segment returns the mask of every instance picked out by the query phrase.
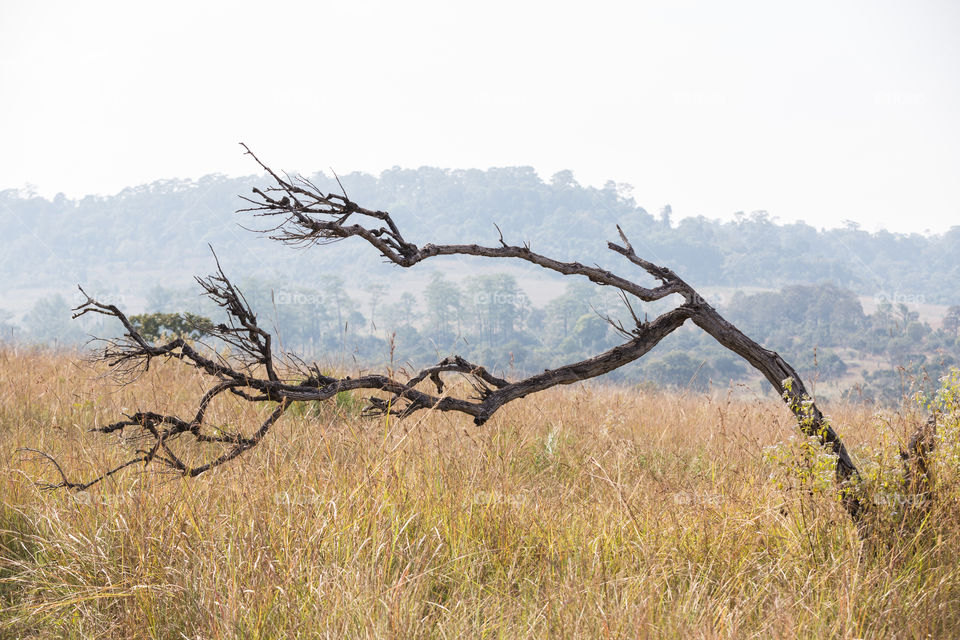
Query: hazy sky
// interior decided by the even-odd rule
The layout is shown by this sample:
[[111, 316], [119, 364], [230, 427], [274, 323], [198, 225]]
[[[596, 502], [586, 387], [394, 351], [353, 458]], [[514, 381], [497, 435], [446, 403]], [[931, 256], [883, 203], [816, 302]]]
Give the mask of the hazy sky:
[[633, 184], [636, 201], [653, 213], [669, 202], [677, 216], [730, 217], [734, 212], [764, 209], [784, 223], [802, 219], [818, 226], [837, 226], [848, 218], [870, 229], [941, 231], [960, 222], [960, 3], [953, 0], [754, 2], [727, 1], [677, 2], [396, 2], [57, 2], [0, 0], [0, 189], [34, 184], [42, 194], [114, 193], [124, 187], [161, 178], [256, 172], [237, 144], [242, 139], [275, 167], [306, 172], [334, 168], [341, 173], [427, 165], [454, 168], [533, 165], [544, 178], [569, 167], [581, 183], [600, 185], [608, 179]]

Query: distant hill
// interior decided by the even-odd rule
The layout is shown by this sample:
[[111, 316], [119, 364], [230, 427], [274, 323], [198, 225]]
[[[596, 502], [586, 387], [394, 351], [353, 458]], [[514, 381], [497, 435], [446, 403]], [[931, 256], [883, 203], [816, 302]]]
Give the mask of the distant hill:
[[[365, 206], [392, 211], [407, 237], [415, 242], [496, 242], [495, 222], [511, 242], [530, 241], [535, 249], [561, 258], [603, 263], [627, 272], [631, 269], [606, 251], [605, 242], [615, 237], [615, 224], [620, 224], [644, 257], [673, 268], [696, 286], [779, 288], [784, 285], [828, 281], [867, 296], [882, 296], [897, 302], [953, 305], [960, 302], [960, 225], [941, 235], [869, 233], [854, 228], [819, 230], [802, 223], [778, 224], [765, 212], [754, 212], [727, 223], [696, 217], [671, 222], [668, 209], [655, 216], [638, 206], [625, 188], [610, 182], [602, 189], [580, 186], [567, 170], [544, 182], [530, 166], [458, 171], [425, 167], [384, 171], [380, 176], [356, 173], [340, 177], [351, 198]], [[316, 273], [341, 272], [350, 284], [396, 272], [362, 243], [343, 243], [299, 252], [285, 249], [237, 226], [256, 226], [258, 221], [235, 213], [253, 185], [266, 185], [265, 177], [230, 178], [214, 174], [194, 181], [167, 180], [127, 189], [113, 196], [70, 199], [60, 195], [50, 200], [11, 190], [0, 192], [0, 236], [4, 240], [0, 264], [0, 292], [66, 290], [80, 282], [123, 291], [129, 296], [156, 282], [189, 284], [190, 275], [208, 273], [212, 264], [207, 245], [212, 245], [233, 275], [305, 282]], [[330, 176], [309, 176], [324, 189], [339, 189]]]
[[[192, 277], [213, 271], [212, 245], [228, 275], [241, 287], [261, 319], [284, 346], [313, 359], [373, 366], [396, 356], [409, 363], [428, 363], [454, 351], [501, 372], [535, 371], [594, 355], [622, 340], [600, 316], [626, 317], [623, 304], [613, 293], [575, 278], [567, 280], [532, 265], [464, 258], [438, 258], [406, 271], [385, 262], [366, 243], [349, 241], [301, 249], [285, 247], [241, 227], [264, 228], [269, 221], [236, 212], [253, 186], [267, 186], [265, 177], [230, 178], [213, 175], [194, 181], [160, 181], [106, 197], [45, 199], [12, 191], [0, 192], [0, 232], [4, 249], [0, 263], [0, 341], [73, 345], [90, 335], [116, 335], [120, 327], [90, 316], [71, 322], [70, 307], [79, 303], [77, 283], [102, 301], [115, 303], [129, 313], [191, 311], [214, 319], [223, 312], [200, 298]], [[544, 182], [529, 166], [485, 170], [393, 169], [376, 176], [356, 173], [340, 178], [350, 197], [363, 206], [391, 211], [407, 239], [416, 243], [498, 243], [497, 224], [509, 243], [529, 242], [535, 250], [560, 259], [598, 264], [644, 283], [648, 277], [605, 247], [619, 223], [641, 255], [678, 272], [751, 336], [786, 356], [806, 378], [825, 382], [835, 396], [891, 403], [960, 363], [960, 226], [937, 236], [868, 233], [852, 227], [820, 231], [802, 223], [779, 225], [764, 211], [739, 216], [731, 223], [692, 217], [674, 222], [667, 207], [655, 216], [637, 206], [624, 185], [609, 183], [602, 189], [580, 186], [566, 170]], [[609, 379], [699, 390], [751, 380], [751, 370], [695, 327], [686, 326], [667, 339], [637, 366], [616, 371]], [[327, 191], [339, 190], [336, 181], [322, 174], [308, 177]], [[636, 306], [652, 317], [671, 301]]]

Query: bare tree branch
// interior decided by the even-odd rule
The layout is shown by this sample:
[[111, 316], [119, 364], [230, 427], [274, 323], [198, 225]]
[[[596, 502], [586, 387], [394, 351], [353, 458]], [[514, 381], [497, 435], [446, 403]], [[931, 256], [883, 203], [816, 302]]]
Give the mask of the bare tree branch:
[[[148, 368], [152, 358], [178, 359], [210, 376], [215, 383], [202, 397], [195, 415], [190, 420], [148, 412], [139, 412], [97, 430], [106, 433], [132, 428], [138, 437], [152, 438], [152, 446], [122, 466], [88, 483], [70, 483], [58, 466], [63, 481], [56, 486], [84, 489], [133, 463], [159, 463], [189, 478], [232, 460], [258, 444], [291, 403], [327, 400], [345, 390], [376, 390], [387, 395], [370, 398], [366, 414], [405, 416], [423, 409], [459, 412], [470, 416], [481, 426], [505, 404], [539, 391], [600, 376], [639, 359], [688, 319], [757, 369], [785, 401], [805, 433], [816, 437], [837, 457], [836, 472], [844, 506], [855, 521], [861, 517], [863, 506], [849, 487], [859, 474], [842, 441], [813, 401], [796, 371], [775, 352], [765, 349], [724, 319], [695, 289], [669, 269], [639, 257], [623, 231], [617, 226], [620, 243], [609, 242], [607, 247], [660, 283], [648, 288], [600, 267], [560, 261], [532, 251], [529, 246], [508, 245], [498, 226], [499, 246], [415, 244], [406, 239], [389, 213], [360, 207], [345, 194], [324, 193], [304, 177], [280, 176], [244, 146], [245, 150], [274, 181], [265, 189], [255, 188], [243, 211], [271, 222], [262, 232], [280, 242], [295, 245], [321, 244], [352, 238], [363, 239], [389, 261], [406, 269], [432, 257], [456, 255], [522, 260], [566, 276], [580, 275], [599, 285], [612, 287], [622, 295], [636, 326], [615, 326], [627, 342], [587, 359], [511, 382], [455, 355], [402, 380], [379, 374], [339, 378], [322, 375], [317, 365], [309, 365], [294, 357], [276, 358], [269, 333], [258, 327], [255, 315], [240, 291], [228, 280], [217, 259], [217, 273], [197, 280], [206, 293], [227, 313], [228, 321], [209, 330], [210, 336], [232, 346], [237, 354], [230, 362], [202, 351], [181, 338], [156, 346], [145, 340], [116, 306], [102, 304], [88, 297], [74, 317], [94, 312], [118, 318], [127, 333], [121, 340], [107, 341], [100, 358], [125, 374]], [[205, 432], [204, 419], [211, 401], [225, 392], [250, 403], [278, 403], [253, 436]], [[190, 467], [173, 452], [171, 441], [186, 433], [202, 444], [228, 447], [226, 451], [205, 464]], [[673, 295], [680, 296], [682, 304], [650, 321], [640, 319], [631, 306], [628, 295], [649, 303]], [[447, 392], [443, 377], [453, 374], [466, 378], [477, 395], [459, 398]], [[436, 392], [420, 388], [429, 380]]]

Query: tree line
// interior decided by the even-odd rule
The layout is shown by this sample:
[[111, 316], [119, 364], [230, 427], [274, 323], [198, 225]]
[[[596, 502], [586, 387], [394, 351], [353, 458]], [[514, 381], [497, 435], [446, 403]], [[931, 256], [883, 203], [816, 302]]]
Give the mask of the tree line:
[[[620, 225], [654, 261], [668, 263], [699, 287], [717, 286], [778, 288], [786, 285], [828, 281], [865, 295], [882, 295], [894, 301], [960, 305], [960, 225], [940, 235], [869, 233], [851, 222], [838, 229], [820, 230], [801, 222], [781, 221], [766, 211], [741, 212], [725, 222], [698, 217], [678, 218], [667, 204], [652, 212], [638, 204], [630, 185], [609, 182], [600, 188], [578, 184], [571, 171], [560, 171], [545, 181], [530, 167], [454, 170], [424, 167], [417, 169], [390, 169], [379, 174], [349, 173], [340, 179], [349, 197], [393, 213], [412, 238], [431, 238], [434, 243], [496, 238], [495, 223], [510, 231], [508, 241], [527, 242], [538, 249], [571, 260], [591, 260]], [[4, 238], [5, 259], [0, 264], [3, 289], [73, 287], [79, 281], [139, 290], [160, 279], [189, 279], [192, 274], [205, 271], [209, 265], [208, 242], [232, 259], [236, 275], [293, 279], [306, 272], [338, 271], [338, 265], [353, 264], [366, 274], [389, 278], [389, 266], [349, 242], [327, 247], [323, 250], [294, 253], [270, 251], [268, 241], [240, 230], [235, 210], [242, 205], [236, 194], [248, 193], [259, 178], [213, 175], [194, 180], [165, 180], [125, 190], [115, 195], [44, 199], [32, 193], [12, 190], [0, 192], [0, 237]], [[323, 189], [340, 190], [333, 177], [320, 173], [308, 177]], [[364, 283], [348, 282], [353, 289]]]
[[[287, 347], [333, 364], [375, 365], [402, 353], [403, 363], [415, 368], [457, 352], [472, 360], [483, 360], [502, 372], [532, 372], [584, 357], [617, 344], [619, 336], [610, 321], [626, 323], [630, 314], [620, 298], [584, 281], [574, 281], [545, 304], [535, 305], [513, 275], [502, 273], [469, 276], [456, 280], [436, 270], [421, 291], [393, 294], [384, 282], [371, 282], [363, 289], [348, 289], [339, 275], [319, 274], [319, 287], [273, 285], [253, 278], [240, 284], [245, 296], [260, 313], [260, 321]], [[905, 304], [882, 301], [868, 314], [856, 293], [828, 282], [815, 285], [790, 285], [778, 291], [734, 294], [716, 304], [727, 317], [766, 345], [790, 359], [804, 376], [834, 387], [856, 401], [895, 403], [925, 380], [932, 383], [960, 362], [960, 305], [947, 308], [936, 329]], [[700, 391], [751, 379], [751, 372], [735, 357], [700, 332], [683, 327], [656, 348], [649, 359], [610, 374], [613, 380]], [[218, 321], [220, 310], [192, 290], [155, 286], [150, 292], [145, 313], [132, 316], [141, 332], [154, 339], [175, 334], [198, 339], [205, 324]], [[69, 320], [70, 304], [64, 297], [42, 299], [25, 318], [30, 333], [18, 334], [21, 341], [77, 344], [89, 333], [108, 336], [108, 328], [93, 324], [83, 327]], [[635, 306], [634, 313], [655, 315], [670, 303]]]

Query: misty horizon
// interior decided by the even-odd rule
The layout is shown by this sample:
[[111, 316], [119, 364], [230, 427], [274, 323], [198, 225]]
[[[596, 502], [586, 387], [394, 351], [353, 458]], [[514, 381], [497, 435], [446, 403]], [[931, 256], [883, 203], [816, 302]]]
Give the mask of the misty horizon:
[[[949, 1], [774, 4], [754, 1], [661, 3], [576, 3], [454, 5], [427, 0], [408, 3], [282, 4], [267, 12], [255, 2], [143, 5], [108, 1], [91, 6], [62, 2], [39, 4], [15, 1], [0, 6], [0, 83], [8, 89], [0, 125], [0, 190], [34, 184], [44, 194], [116, 193], [125, 185], [145, 184], [165, 176], [247, 175], [252, 167], [236, 145], [242, 139], [277, 168], [380, 172], [391, 167], [534, 167], [542, 177], [571, 168], [582, 184], [600, 186], [607, 180], [633, 185], [642, 205], [654, 210], [670, 202], [678, 217], [729, 218], [735, 212], [765, 210], [784, 221], [802, 220], [823, 229], [851, 220], [868, 230], [944, 232], [960, 218], [960, 80], [955, 61], [960, 59], [960, 5]], [[296, 25], [324, 25], [322, 40], [296, 36]], [[356, 33], [378, 46], [356, 46]]]
[[[791, 220], [781, 218], [775, 211], [764, 208], [750, 210], [738, 209], [719, 216], [710, 216], [694, 212], [677, 211], [670, 202], [647, 204], [638, 199], [635, 186], [606, 179], [597, 184], [580, 182], [575, 171], [570, 169], [561, 169], [556, 173], [569, 172], [581, 187], [600, 190], [612, 184], [621, 196], [634, 199], [637, 206], [653, 214], [657, 214], [667, 207], [672, 212], [674, 225], [686, 219], [704, 218], [712, 222], [729, 223], [757, 214], [766, 214], [771, 222], [778, 225], [803, 224], [822, 231], [852, 228], [874, 234], [884, 232], [905, 235], [941, 236], [960, 225], [960, 220], [948, 223], [942, 229], [921, 229], [904, 227], [894, 228], [882, 226], [869, 228], [850, 218], [836, 220], [834, 224], [817, 224], [802, 218]], [[124, 186], [114, 191], [68, 193], [54, 188], [42, 189], [36, 185], [28, 184], [18, 188], [4, 189], [0, 192], [16, 193], [18, 198], [29, 198], [38, 197], [50, 202], [62, 196], [73, 202], [79, 202], [87, 198], [109, 199], [118, 197], [129, 191], [135, 192], [155, 186], [175, 184], [192, 185], [205, 180], [223, 178], [231, 180], [250, 181], [265, 178], [265, 173], [230, 174], [214, 172], [193, 177], [174, 176], [162, 177], [150, 181]], [[438, 167], [426, 165], [414, 168], [395, 165], [377, 172], [355, 171], [340, 175], [365, 175], [378, 178], [387, 171], [415, 171], [419, 169], [437, 170], [451, 173], [473, 171], [485, 172], [495, 170], [532, 169], [544, 184], [549, 184], [552, 175], [545, 175], [530, 165], [495, 166], [485, 168], [475, 167]], [[320, 170], [307, 172], [292, 170], [287, 172], [291, 175], [321, 176], [333, 180], [333, 172]], [[375, 202], [368, 205], [377, 206]]]

